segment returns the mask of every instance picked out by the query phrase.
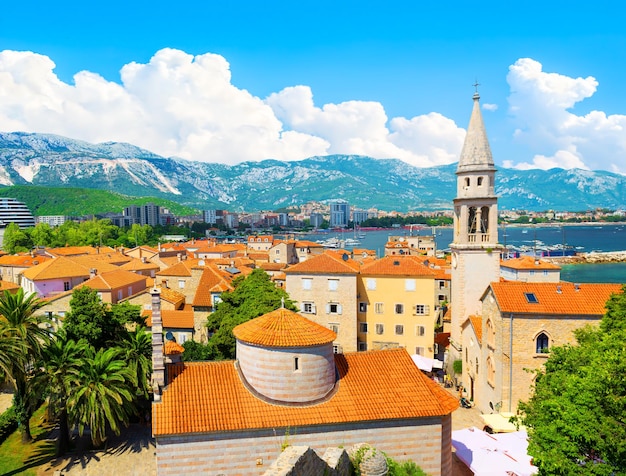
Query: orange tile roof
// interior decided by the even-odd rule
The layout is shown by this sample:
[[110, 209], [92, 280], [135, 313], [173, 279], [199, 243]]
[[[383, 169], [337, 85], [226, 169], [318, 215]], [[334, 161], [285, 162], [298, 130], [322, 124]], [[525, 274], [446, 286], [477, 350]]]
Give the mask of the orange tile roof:
[[213, 304], [212, 297], [212, 293], [220, 293], [233, 290], [231, 284], [232, 278], [230, 274], [220, 270], [213, 266], [207, 266], [203, 271], [197, 286], [193, 301], [193, 306], [198, 307], [211, 307]]
[[301, 347], [314, 346], [331, 343], [337, 338], [336, 333], [329, 329], [309, 320], [295, 312], [284, 308], [280, 308], [269, 313], [239, 325], [233, 329], [234, 336], [239, 340], [252, 344], [271, 347]]
[[541, 260], [536, 259], [531, 256], [520, 256], [522, 257], [511, 259], [501, 260], [501, 267], [504, 267], [519, 270], [558, 270], [562, 268], [555, 264]]
[[423, 260], [413, 256], [387, 256], [363, 265], [361, 268], [361, 275], [384, 275], [407, 276], [415, 276], [434, 277], [436, 273], [431, 269], [423, 264]]
[[149, 261], [144, 262], [140, 259], [134, 258], [128, 262], [120, 266], [120, 268], [129, 271], [140, 271], [155, 270], [159, 270], [159, 266]]
[[24, 255], [6, 255], [0, 256], [0, 266], [25, 267], [30, 267], [35, 266], [49, 260], [54, 259], [50, 257], [43, 255], [38, 255], [32, 256], [29, 254]]
[[311, 241], [305, 240], [296, 240], [294, 245], [298, 248], [305, 248], [303, 247], [310, 248], [323, 248], [322, 244]]
[[469, 318], [470, 321], [479, 344], [482, 342], [482, 318], [479, 316], [474, 315], [470, 315]]
[[[181, 310], [161, 310], [162, 323], [164, 328], [169, 328], [194, 329], [194, 322], [193, 311], [191, 307], [187, 305]], [[146, 316], [146, 327], [152, 327], [152, 310], [144, 310], [141, 315]]]
[[258, 267], [266, 271], [279, 271], [288, 266], [284, 263], [277, 263], [263, 262], [258, 264]]
[[20, 286], [12, 282], [0, 280], [0, 291], [12, 291], [16, 290], [20, 288]]
[[46, 252], [54, 256], [73, 256], [93, 254], [102, 253], [110, 253], [116, 251], [112, 248], [107, 246], [98, 248], [91, 246], [65, 246], [67, 247], [51, 248], [46, 248]]
[[458, 407], [458, 401], [438, 384], [429, 379], [418, 369], [405, 349], [392, 349], [334, 355], [339, 379], [336, 394], [321, 403], [309, 406], [287, 406], [267, 403], [257, 398], [245, 388], [233, 361], [185, 363], [169, 368], [179, 374], [165, 390], [161, 402], [153, 404], [153, 435], [158, 436], [291, 427], [296, 428], [313, 425], [436, 417], [448, 415]]
[[191, 268], [197, 267], [200, 260], [196, 259], [188, 258], [177, 262], [170, 267], [156, 273], [157, 276], [170, 276], [191, 277]]
[[[492, 289], [500, 310], [503, 313], [540, 314], [565, 315], [595, 315], [600, 316], [605, 313], [605, 303], [613, 293], [621, 293], [622, 284], [614, 284], [585, 283], [578, 285], [569, 282], [549, 283], [538, 282], [534, 283], [508, 281], [490, 283], [490, 288]], [[535, 295], [537, 303], [530, 303], [526, 296], [529, 292]]]
[[90, 267], [84, 263], [79, 263], [71, 258], [61, 256], [44, 262], [38, 265], [32, 267], [24, 271], [22, 275], [31, 281], [56, 279], [72, 277], [84, 277], [88, 278], [90, 275], [90, 269], [93, 268], [100, 272], [112, 271], [119, 268], [106, 262], [89, 263]]
[[326, 252], [319, 255], [313, 256], [302, 262], [289, 267], [284, 271], [288, 274], [323, 274], [356, 274], [358, 270], [358, 263], [351, 259], [343, 260], [341, 255], [329, 252]]
[[166, 340], [164, 344], [164, 353], [165, 355], [169, 355], [182, 354], [185, 350], [183, 346], [174, 341], [168, 340]]
[[82, 285], [87, 286], [93, 289], [101, 291], [106, 290], [112, 290], [138, 283], [143, 282], [145, 287], [146, 276], [120, 269], [107, 272], [98, 275], [84, 282]]
[[174, 305], [174, 307], [178, 309], [180, 305], [185, 304], [185, 295], [182, 293], [172, 289], [163, 286], [159, 286], [161, 299], [162, 299]]

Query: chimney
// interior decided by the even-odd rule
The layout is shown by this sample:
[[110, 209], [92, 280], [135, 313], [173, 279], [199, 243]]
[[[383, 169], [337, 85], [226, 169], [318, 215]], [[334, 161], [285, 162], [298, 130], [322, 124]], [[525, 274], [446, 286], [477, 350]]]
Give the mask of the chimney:
[[575, 283], [574, 286], [575, 293], [576, 291], [577, 293], [580, 289], [580, 285], [579, 283]]
[[152, 336], [152, 371], [151, 384], [153, 388], [154, 401], [160, 401], [162, 390], [165, 385], [164, 343], [163, 340], [163, 327], [161, 313], [161, 305], [160, 290], [155, 287], [150, 290], [152, 298], [152, 324], [151, 328]]
[[96, 277], [97, 273], [97, 269], [96, 268], [92, 268], [89, 270], [90, 278], [90, 279]]
[[562, 293], [562, 289], [560, 285], [557, 285], [556, 290], [557, 293], [560, 294]]
[[180, 262], [182, 261], [182, 255], [181, 253], [177, 253], [177, 261]]

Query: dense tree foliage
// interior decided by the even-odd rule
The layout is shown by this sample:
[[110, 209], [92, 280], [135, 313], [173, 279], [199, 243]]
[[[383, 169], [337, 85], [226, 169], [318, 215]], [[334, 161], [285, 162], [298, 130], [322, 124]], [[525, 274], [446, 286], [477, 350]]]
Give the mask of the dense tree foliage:
[[86, 286], [82, 286], [74, 289], [70, 303], [70, 309], [64, 320], [64, 328], [69, 338], [77, 341], [83, 339], [96, 349], [102, 348], [113, 342], [117, 341], [125, 333], [125, 324], [131, 322], [142, 322], [140, 315], [140, 307], [131, 305], [127, 303], [108, 305], [102, 302], [96, 291]]
[[406, 217], [400, 216], [389, 216], [377, 218], [370, 218], [361, 223], [360, 226], [365, 227], [371, 227], [390, 228], [396, 225], [404, 226], [405, 225], [417, 224], [427, 226], [435, 226], [452, 225], [452, 218], [443, 216], [435, 217], [427, 217], [420, 215], [411, 215]]
[[211, 336], [209, 340], [213, 356], [216, 360], [221, 359], [231, 359], [235, 357], [235, 339], [232, 333], [233, 328], [240, 324], [279, 308], [283, 302], [285, 307], [292, 310], [297, 310], [284, 289], [277, 288], [265, 271], [257, 268], [247, 277], [238, 277], [233, 281], [234, 291], [221, 293], [221, 302], [217, 304], [215, 312], [209, 315], [206, 326]]
[[543, 370], [537, 373], [534, 392], [529, 401], [521, 404], [522, 420], [529, 430], [529, 451], [541, 475], [626, 475], [626, 331], [626, 285], [621, 292], [611, 297], [607, 304], [607, 311], [598, 328], [586, 327], [575, 332], [577, 344], [551, 348], [550, 356]]

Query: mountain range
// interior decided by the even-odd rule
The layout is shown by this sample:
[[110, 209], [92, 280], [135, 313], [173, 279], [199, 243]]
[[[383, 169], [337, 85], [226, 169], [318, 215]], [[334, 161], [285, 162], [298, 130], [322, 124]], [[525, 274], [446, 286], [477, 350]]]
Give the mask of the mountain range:
[[[27, 185], [101, 189], [132, 196], [165, 199], [196, 209], [218, 208], [233, 211], [274, 210], [311, 201], [328, 201], [334, 199], [344, 199], [358, 208], [375, 207], [382, 210], [413, 211], [450, 209], [456, 192], [455, 164], [426, 168], [418, 168], [396, 159], [381, 159], [352, 155], [333, 155], [288, 162], [269, 160], [228, 165], [163, 157], [130, 144], [111, 142], [95, 144], [49, 134], [13, 132], [0, 134], [0, 186]], [[547, 171], [499, 168], [496, 178], [496, 189], [500, 209], [545, 210], [564, 210], [577, 211], [599, 208], [626, 209], [626, 176], [603, 171], [551, 169]]]

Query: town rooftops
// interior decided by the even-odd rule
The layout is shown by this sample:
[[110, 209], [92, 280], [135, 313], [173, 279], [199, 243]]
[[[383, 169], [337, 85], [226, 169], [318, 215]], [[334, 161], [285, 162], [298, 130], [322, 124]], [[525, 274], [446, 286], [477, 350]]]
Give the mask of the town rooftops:
[[234, 361], [197, 362], [172, 365], [168, 369], [170, 383], [163, 394], [161, 403], [153, 403], [153, 434], [157, 436], [281, 428], [299, 428], [304, 426], [436, 417], [448, 415], [458, 408], [458, 401], [439, 385], [428, 378], [418, 369], [405, 349], [394, 349], [334, 355], [339, 379], [336, 394], [319, 404], [301, 407], [265, 403], [245, 388]]
[[482, 342], [482, 320], [481, 316], [471, 315], [470, 315], [468, 319], [470, 321], [479, 344]]
[[35, 266], [44, 262], [52, 259], [51, 257], [44, 255], [35, 255], [26, 254], [22, 255], [4, 255], [0, 256], [0, 266], [21, 267], [25, 268]]
[[78, 263], [71, 258], [61, 256], [57, 258], [49, 260], [25, 270], [22, 275], [26, 278], [32, 281], [57, 279], [61, 278], [82, 277], [88, 278], [90, 275], [90, 270], [95, 268], [99, 272], [105, 272], [114, 270], [119, 268], [117, 266], [104, 262], [91, 263], [92, 267], [85, 263]]
[[233, 330], [234, 335], [238, 340], [254, 345], [270, 347], [301, 347], [314, 346], [332, 343], [337, 337], [335, 332], [312, 321], [307, 319], [295, 312], [284, 308], [280, 308], [237, 326]]
[[146, 279], [143, 275], [120, 269], [115, 269], [117, 270], [110, 271], [97, 275], [81, 284], [81, 286], [86, 286], [99, 291], [113, 290], [119, 288], [142, 282], [145, 284]]
[[313, 256], [304, 261], [289, 267], [285, 270], [286, 274], [355, 274], [358, 272], [359, 264], [350, 258], [347, 252], [341, 253], [327, 251], [319, 255]]
[[612, 294], [622, 293], [622, 284], [587, 283], [577, 284], [566, 282], [551, 283], [539, 282], [528, 283], [526, 282], [502, 281], [491, 283], [490, 287], [483, 295], [483, 300], [491, 288], [501, 313], [532, 314], [559, 315], [595, 315], [600, 316], [605, 313], [605, 304]]
[[[185, 305], [183, 309], [179, 310], [161, 310], [161, 314], [162, 324], [164, 328], [183, 329], [194, 329], [194, 323], [193, 310], [191, 306]], [[152, 327], [152, 310], [144, 310], [141, 315], [146, 317], [146, 327]]]

